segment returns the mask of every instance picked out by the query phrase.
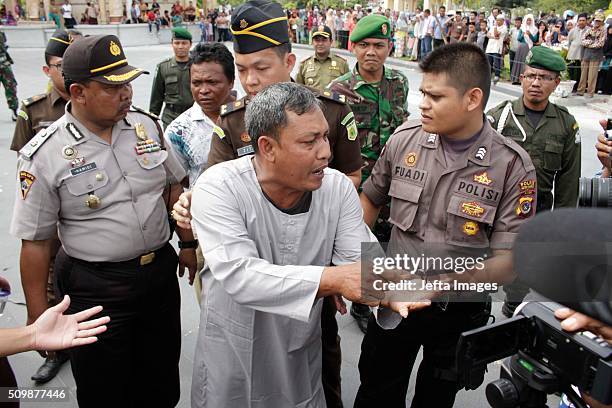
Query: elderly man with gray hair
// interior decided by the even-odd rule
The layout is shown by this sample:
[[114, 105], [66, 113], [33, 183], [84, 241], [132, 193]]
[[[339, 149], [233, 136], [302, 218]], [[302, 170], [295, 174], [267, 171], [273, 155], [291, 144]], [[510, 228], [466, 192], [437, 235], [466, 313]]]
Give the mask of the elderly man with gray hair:
[[323, 296], [340, 295], [347, 299], [377, 306], [382, 293], [362, 290], [359, 259], [361, 242], [375, 242], [375, 238], [363, 221], [358, 195], [350, 179], [338, 171], [328, 168], [330, 148], [327, 138], [329, 129], [318, 100], [308, 88], [292, 83], [277, 83], [260, 92], [247, 107], [245, 117], [246, 129], [252, 141], [255, 154], [212, 166], [200, 176], [193, 190], [192, 216], [209, 268], [203, 275], [202, 311], [192, 385], [192, 407], [324, 407], [325, 403], [321, 380], [321, 307]]

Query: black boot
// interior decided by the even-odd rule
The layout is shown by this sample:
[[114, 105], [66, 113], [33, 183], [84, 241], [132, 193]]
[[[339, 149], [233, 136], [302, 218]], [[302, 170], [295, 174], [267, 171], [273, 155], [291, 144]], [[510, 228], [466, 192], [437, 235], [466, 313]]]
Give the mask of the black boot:
[[67, 352], [63, 351], [55, 352], [53, 356], [48, 356], [45, 361], [37, 371], [31, 378], [34, 381], [39, 384], [46, 383], [54, 378], [57, 374], [61, 368], [64, 363], [70, 359]]

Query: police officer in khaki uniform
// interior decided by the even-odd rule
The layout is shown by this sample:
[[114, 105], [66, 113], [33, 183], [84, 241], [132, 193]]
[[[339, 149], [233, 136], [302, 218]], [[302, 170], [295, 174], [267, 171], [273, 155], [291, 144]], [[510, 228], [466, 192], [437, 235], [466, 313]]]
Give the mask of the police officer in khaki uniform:
[[[46, 129], [40, 132], [19, 152], [16, 197], [10, 233], [22, 240], [20, 265], [28, 310], [28, 322], [35, 320], [47, 307], [45, 292], [50, 256], [50, 244], [58, 231], [62, 245], [55, 262], [56, 296], [70, 295], [72, 300], [67, 313], [75, 313], [100, 303], [111, 318], [108, 331], [100, 335], [97, 343], [69, 351], [80, 406], [175, 406], [179, 399], [180, 299], [176, 270], [179, 259], [168, 241], [170, 237], [166, 203], [179, 195], [185, 174], [173, 151], [164, 147], [161, 129], [151, 114], [130, 110], [132, 94], [131, 82], [145, 71], [128, 65], [118, 37], [108, 35], [85, 37], [67, 48], [63, 61], [63, 75], [72, 100], [66, 106], [65, 115]], [[195, 274], [195, 249], [181, 250], [181, 275], [183, 264]], [[182, 241], [193, 240], [191, 233], [179, 230]]]
[[[391, 201], [390, 221], [393, 225], [390, 243], [403, 254], [420, 256], [423, 248], [443, 256], [463, 256], [467, 254], [489, 254], [482, 270], [471, 269], [455, 277], [461, 281], [505, 283], [513, 278], [510, 249], [520, 225], [536, 212], [535, 169], [527, 153], [513, 141], [503, 137], [492, 128], [483, 113], [490, 90], [490, 73], [485, 54], [475, 44], [455, 43], [434, 50], [419, 64], [424, 74], [420, 89], [424, 97], [420, 105], [423, 121], [409, 121], [398, 128], [387, 143], [368, 180], [364, 183], [361, 198], [366, 223], [373, 224], [381, 207]], [[482, 381], [483, 371], [475, 384], [460, 383], [455, 367], [455, 352], [460, 333], [486, 324], [490, 310], [490, 299], [486, 292], [469, 291], [460, 293], [457, 298], [450, 298], [451, 291], [434, 300], [431, 306], [411, 313], [404, 319], [394, 312], [385, 323], [379, 310], [378, 321], [371, 317], [364, 340], [359, 364], [361, 383], [355, 402], [355, 408], [382, 406], [391, 408], [404, 407], [411, 371], [420, 348], [424, 347], [422, 361], [418, 371], [412, 408], [431, 407], [441, 408], [453, 406], [456, 392], [464, 386], [477, 386]], [[378, 324], [387, 325], [390, 319], [396, 322], [385, 330]]]
[[[45, 60], [46, 64], [43, 68], [43, 72], [50, 78], [52, 87], [49, 92], [31, 97], [23, 101], [20, 109], [10, 149], [19, 152], [38, 132], [45, 129], [65, 114], [65, 105], [70, 96], [65, 91], [62, 74], [62, 59], [65, 51], [72, 41], [71, 36], [65, 30], [57, 30], [50, 39], [45, 50]], [[38, 383], [45, 383], [54, 378], [61, 367], [69, 358], [68, 354], [61, 351], [47, 352], [44, 363], [31, 378]], [[49, 272], [47, 291], [47, 298], [49, 307], [55, 305], [55, 299], [53, 285], [53, 261], [60, 246], [59, 240], [54, 240], [52, 251], [52, 260]]]
[[70, 99], [64, 88], [62, 73], [62, 60], [65, 50], [72, 42], [71, 36], [64, 30], [57, 30], [50, 38], [45, 50], [45, 64], [42, 71], [50, 78], [51, 88], [48, 92], [31, 97], [22, 101], [19, 111], [12, 142], [10, 148], [17, 153], [35, 134], [49, 126], [63, 115], [66, 102]]
[[[565, 107], [549, 102], [549, 97], [560, 82], [560, 73], [566, 70], [565, 60], [555, 51], [542, 45], [531, 48], [526, 60], [525, 72], [521, 75], [522, 97], [516, 100], [503, 102], [488, 112], [488, 119], [497, 131], [514, 141], [528, 152], [535, 166], [537, 178], [538, 212], [565, 207], [576, 207], [578, 198], [578, 190], [581, 167], [581, 143], [578, 123]], [[510, 318], [529, 290], [527, 286], [517, 282], [504, 287], [507, 297], [502, 312]]]
[[296, 78], [296, 82], [316, 88], [322, 91], [335, 79], [349, 71], [348, 63], [345, 59], [330, 52], [332, 41], [332, 33], [330, 28], [326, 26], [320, 26], [312, 31], [312, 35], [313, 45], [315, 49], [315, 54], [303, 60], [300, 64]]
[[165, 104], [161, 117], [164, 128], [166, 127], [182, 113], [191, 107], [194, 103], [190, 88], [190, 79], [189, 52], [192, 42], [192, 35], [185, 27], [176, 27], [172, 29], [173, 36], [172, 45], [174, 56], [163, 61], [158, 64], [156, 70], [153, 81], [150, 100], [150, 112], [159, 116], [163, 105]]
[[[237, 7], [232, 14], [231, 28], [233, 35], [235, 61], [242, 86], [247, 93], [246, 97], [221, 107], [221, 116], [213, 135], [208, 161], [209, 166], [255, 153], [252, 141], [245, 129], [244, 115], [250, 99], [267, 86], [280, 82], [291, 82], [290, 74], [295, 64], [295, 56], [291, 51], [286, 16], [280, 4], [266, 0], [251, 0]], [[322, 92], [309, 88], [316, 93], [323, 106], [322, 110], [329, 125], [329, 133], [328, 137], [332, 155], [329, 166], [346, 174], [357, 187], [360, 183], [362, 161], [360, 154], [354, 117], [343, 96], [327, 91]], [[341, 356], [337, 322], [335, 318], [336, 308], [332, 297], [327, 297], [324, 302], [322, 314], [323, 386], [328, 407], [342, 407], [340, 379]]]

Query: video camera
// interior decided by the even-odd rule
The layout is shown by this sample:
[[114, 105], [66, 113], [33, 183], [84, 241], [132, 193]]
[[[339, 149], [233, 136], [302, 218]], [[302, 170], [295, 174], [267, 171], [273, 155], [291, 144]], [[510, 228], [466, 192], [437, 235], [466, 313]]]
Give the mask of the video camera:
[[488, 363], [505, 358], [499, 379], [486, 385], [486, 396], [490, 405], [495, 408], [520, 407], [546, 407], [547, 395], [557, 392], [564, 392], [577, 407], [586, 407], [584, 403], [570, 386], [575, 385], [602, 403], [612, 404], [612, 347], [604, 340], [589, 332], [569, 333], [564, 331], [555, 317], [549, 303], [530, 302], [524, 305], [515, 317], [491, 325], [465, 332], [461, 335], [457, 349], [457, 369], [462, 378], [462, 383], [469, 385], [471, 373], [482, 372]]
[[577, 408], [586, 407], [585, 403], [573, 389], [572, 384], [603, 404], [612, 404], [612, 347], [603, 339], [587, 331], [572, 333], [563, 330], [559, 321], [554, 315], [554, 310], [561, 304], [600, 321], [605, 325], [612, 326], [612, 232], [612, 212], [606, 209], [561, 209], [537, 215], [522, 226], [513, 246], [513, 266], [519, 279], [544, 298], [544, 302], [525, 303], [518, 310], [513, 318], [463, 333], [459, 340], [456, 357], [457, 369], [462, 383], [469, 389], [475, 389], [481, 382], [476, 381], [488, 363], [503, 359], [500, 378], [485, 387], [488, 403], [495, 408], [528, 407], [546, 407], [547, 394], [563, 392]]
[[[586, 178], [582, 177], [579, 181], [579, 207], [612, 207], [612, 196], [611, 179], [607, 178]], [[606, 128], [606, 138], [608, 141], [612, 141], [612, 119], [608, 117]]]

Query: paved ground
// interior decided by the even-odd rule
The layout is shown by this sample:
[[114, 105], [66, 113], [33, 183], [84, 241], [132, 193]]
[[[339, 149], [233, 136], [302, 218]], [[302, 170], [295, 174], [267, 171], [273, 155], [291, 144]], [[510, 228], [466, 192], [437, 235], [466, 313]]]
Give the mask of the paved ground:
[[[12, 299], [20, 303], [24, 298], [20, 283], [18, 265], [19, 242], [8, 234], [8, 229], [15, 197], [14, 180], [16, 155], [9, 148], [14, 126], [4, 100], [0, 100], [0, 209], [0, 243], [0, 273], [8, 278], [13, 287]], [[186, 280], [181, 280], [182, 300], [182, 352], [180, 364], [182, 397], [178, 407], [189, 407], [189, 395], [194, 348], [199, 318], [199, 310], [191, 287], [187, 285]], [[343, 380], [343, 397], [346, 407], [351, 406], [359, 384], [357, 365], [362, 335], [355, 323], [348, 315], [338, 318], [342, 338], [343, 360], [342, 370]], [[46, 79], [40, 70], [44, 62], [42, 49], [14, 49], [11, 54], [16, 63], [14, 69], [19, 85], [19, 97], [24, 98], [45, 91]], [[604, 114], [589, 107], [580, 99], [569, 109], [577, 118], [581, 126], [583, 139], [582, 174], [590, 177], [598, 168], [593, 146], [598, 130], [596, 122]], [[143, 48], [129, 48], [125, 50], [131, 64], [154, 72], [155, 64], [170, 54], [170, 46], [154, 46]], [[35, 386], [30, 378], [42, 361], [38, 354], [30, 351], [10, 358], [20, 386], [25, 387]], [[408, 76], [411, 90], [409, 96], [410, 112], [418, 118], [418, 108], [420, 75], [412, 65], [402, 64], [400, 68]], [[67, 364], [55, 379], [45, 387], [68, 387], [71, 393], [71, 402], [67, 404], [44, 405], [56, 407], [76, 407], [75, 387], [70, 368]], [[4, 314], [0, 319], [0, 327], [10, 327], [24, 324], [26, 316], [24, 305], [8, 304]], [[134, 104], [147, 108], [152, 77], [145, 75], [134, 81]], [[479, 390], [459, 393], [456, 407], [487, 407], [483, 386]], [[506, 85], [501, 85], [493, 89], [489, 107], [517, 95], [517, 88]], [[487, 382], [497, 378], [499, 371], [498, 364], [492, 364], [487, 375]], [[299, 61], [311, 52], [300, 47], [296, 52]], [[502, 317], [497, 303], [493, 309], [498, 320]], [[40, 404], [22, 404], [23, 407], [40, 407]], [[412, 383], [408, 393], [410, 399], [413, 389]], [[350, 65], [354, 65], [354, 58], [349, 58]], [[237, 89], [244, 94], [237, 80]], [[112, 390], [100, 390], [100, 392], [112, 392]]]

